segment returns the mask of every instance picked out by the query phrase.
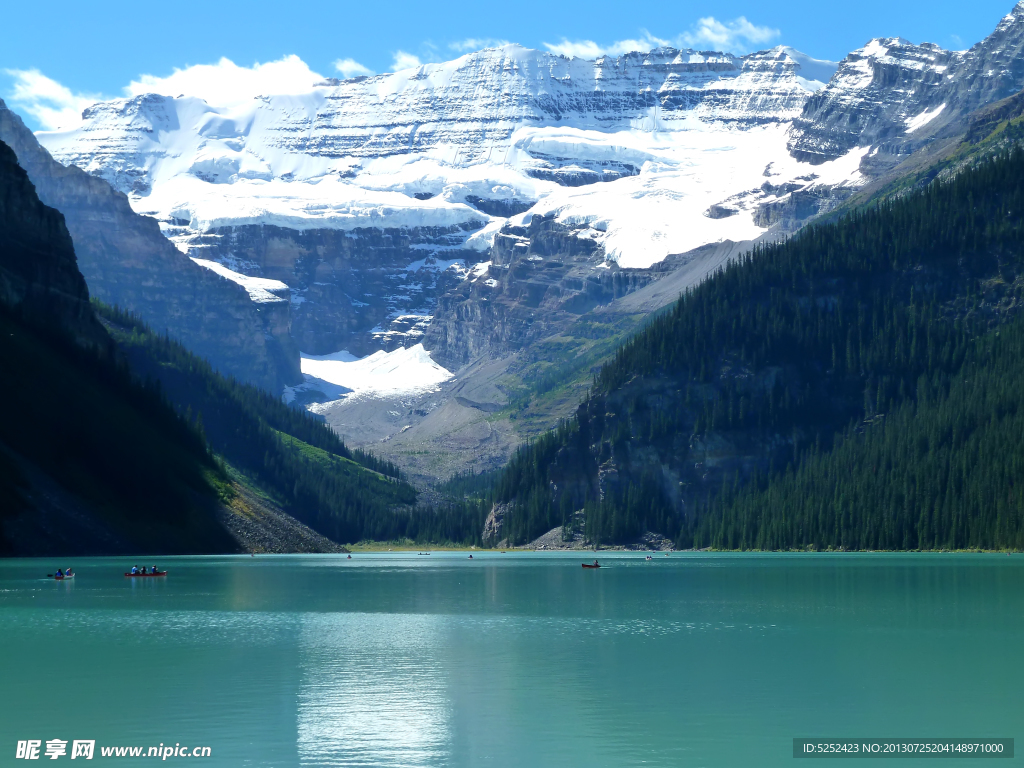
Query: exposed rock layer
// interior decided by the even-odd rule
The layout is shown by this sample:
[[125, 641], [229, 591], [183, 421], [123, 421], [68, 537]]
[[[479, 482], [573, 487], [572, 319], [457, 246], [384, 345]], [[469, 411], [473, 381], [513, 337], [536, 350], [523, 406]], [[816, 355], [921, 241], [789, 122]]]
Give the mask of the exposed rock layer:
[[485, 272], [476, 271], [473, 276], [442, 297], [424, 340], [424, 345], [440, 363], [453, 371], [479, 357], [499, 358], [516, 352], [567, 327], [571, 322], [598, 305], [606, 304], [648, 284], [663, 272], [662, 264], [650, 269], [623, 269], [613, 262], [606, 262], [602, 247], [587, 235], [587, 229], [565, 227], [548, 217], [534, 216], [527, 226], [506, 225], [495, 238], [490, 263]]
[[193, 240], [191, 254], [230, 264], [242, 271], [285, 282], [291, 289], [291, 334], [300, 349], [311, 354], [327, 354], [343, 349], [361, 355], [418, 343], [439, 295], [461, 282], [465, 272], [459, 261], [471, 263], [482, 258], [478, 252], [459, 248], [466, 235], [460, 228], [426, 228], [360, 229], [348, 232], [329, 229], [294, 230], [281, 227], [253, 225], [213, 231]]

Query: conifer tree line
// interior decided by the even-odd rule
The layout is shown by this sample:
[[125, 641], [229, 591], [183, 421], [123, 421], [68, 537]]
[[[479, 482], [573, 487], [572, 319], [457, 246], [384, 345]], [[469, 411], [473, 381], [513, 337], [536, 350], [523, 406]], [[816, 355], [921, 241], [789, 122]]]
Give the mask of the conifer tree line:
[[[1015, 147], [952, 178], [934, 182], [922, 190], [857, 211], [836, 222], [807, 228], [787, 242], [760, 245], [682, 296], [674, 308], [633, 337], [595, 377], [594, 388], [572, 418], [518, 451], [493, 487], [493, 500], [508, 506], [505, 531], [518, 543], [558, 526], [579, 527], [579, 509], [589, 538], [596, 543], [626, 541], [645, 529], [660, 532], [686, 546], [864, 548], [1020, 547], [1006, 484], [1013, 471], [987, 476], [964, 453], [974, 447], [998, 444], [1018, 455], [1011, 438], [1014, 423], [999, 412], [966, 409], [953, 419], [943, 402], [958, 395], [953, 383], [970, 368], [976, 386], [999, 389], [1008, 379], [995, 356], [1011, 353], [1006, 338], [984, 355], [978, 345], [1012, 318], [1022, 298], [1020, 274], [1024, 258], [1024, 152]], [[894, 474], [861, 475], [857, 492], [846, 480], [841, 501], [821, 496], [840, 481], [823, 468], [849, 452], [881, 450], [879, 440], [896, 441], [913, 426], [934, 422], [919, 441], [930, 461], [890, 453]], [[817, 499], [815, 526], [804, 502], [802, 524], [789, 523], [787, 507], [799, 492]], [[980, 509], [982, 476], [995, 483], [1005, 506]], [[838, 505], [846, 522], [829, 527], [819, 522]], [[914, 490], [880, 490], [883, 478]], [[972, 442], [965, 439], [971, 419], [981, 420]], [[938, 430], [951, 419], [959, 425], [955, 433]]]

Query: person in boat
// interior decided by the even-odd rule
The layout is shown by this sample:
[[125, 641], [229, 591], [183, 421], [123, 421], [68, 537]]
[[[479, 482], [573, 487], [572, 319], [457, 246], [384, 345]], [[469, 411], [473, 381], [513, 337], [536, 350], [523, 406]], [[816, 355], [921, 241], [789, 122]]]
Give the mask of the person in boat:
[[133, 575], [137, 575], [138, 571], [138, 567], [133, 565], [131, 570], [131, 574]]
[[65, 570], [65, 577], [70, 577], [73, 575], [72, 570], [70, 567]]
[[151, 572], [152, 574], [156, 574], [158, 571], [156, 566], [154, 565], [152, 568]]
[[594, 568], [595, 567], [599, 567], [599, 563], [598, 560], [595, 559], [593, 563]]
[[64, 578], [64, 573], [60, 570], [62, 569], [58, 569], [55, 578], [59, 579]]

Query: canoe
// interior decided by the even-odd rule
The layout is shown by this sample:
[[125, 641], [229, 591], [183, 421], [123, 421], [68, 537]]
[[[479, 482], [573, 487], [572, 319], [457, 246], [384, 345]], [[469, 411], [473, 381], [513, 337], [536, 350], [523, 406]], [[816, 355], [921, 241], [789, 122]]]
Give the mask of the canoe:
[[583, 563], [582, 566], [584, 568], [599, 568], [602, 567], [598, 564], [591, 564]]
[[129, 572], [124, 573], [125, 577], [133, 578], [140, 577], [162, 577], [167, 575], [167, 571], [161, 571], [156, 573], [142, 573], [132, 574]]
[[53, 576], [52, 578], [55, 580], [60, 580], [73, 579], [75, 575], [76, 574], [73, 574], [69, 576]]

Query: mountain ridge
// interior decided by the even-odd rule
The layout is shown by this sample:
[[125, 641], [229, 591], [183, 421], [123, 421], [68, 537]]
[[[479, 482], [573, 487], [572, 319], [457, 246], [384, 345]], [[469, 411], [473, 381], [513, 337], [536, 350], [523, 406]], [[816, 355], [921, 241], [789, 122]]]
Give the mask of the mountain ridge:
[[193, 264], [167, 241], [153, 220], [133, 212], [127, 199], [102, 180], [54, 161], [16, 114], [0, 100], [0, 139], [11, 146], [42, 200], [62, 212], [75, 245], [77, 263], [89, 285], [91, 295], [109, 303], [127, 307], [144, 315], [153, 325], [171, 333], [200, 354], [212, 360], [225, 373], [275, 389], [297, 380], [297, 355], [289, 336], [289, 320], [286, 301], [283, 316], [270, 307], [257, 308], [240, 287]]

